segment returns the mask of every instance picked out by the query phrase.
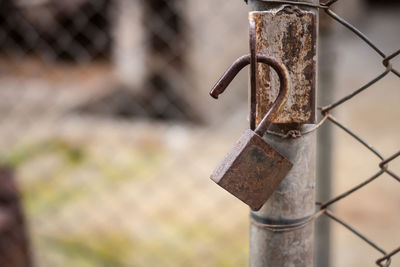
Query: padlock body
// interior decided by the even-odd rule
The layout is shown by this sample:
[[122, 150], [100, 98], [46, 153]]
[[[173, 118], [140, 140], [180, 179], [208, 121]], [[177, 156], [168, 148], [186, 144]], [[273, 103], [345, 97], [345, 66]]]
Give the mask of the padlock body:
[[253, 131], [249, 129], [245, 131], [235, 145], [211, 175], [211, 179], [223, 188], [247, 204], [253, 210], [259, 210], [268, 199], [288, 173], [292, 167], [292, 163], [275, 150]]

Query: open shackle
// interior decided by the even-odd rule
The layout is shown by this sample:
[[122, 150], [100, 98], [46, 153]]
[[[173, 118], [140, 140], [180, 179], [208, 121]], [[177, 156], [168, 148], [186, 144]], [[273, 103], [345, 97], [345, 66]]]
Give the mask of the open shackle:
[[[257, 52], [256, 57], [256, 61], [268, 65], [274, 69], [278, 75], [280, 82], [280, 88], [279, 93], [276, 99], [269, 110], [254, 131], [260, 136], [264, 135], [282, 110], [285, 105], [288, 98], [291, 85], [289, 73], [285, 65], [281, 62], [274, 58]], [[211, 90], [210, 94], [213, 98], [218, 99], [218, 96], [224, 92], [225, 90], [237, 75], [244, 67], [250, 64], [251, 60], [251, 55], [247, 54], [237, 59], [227, 70], [222, 76]]]

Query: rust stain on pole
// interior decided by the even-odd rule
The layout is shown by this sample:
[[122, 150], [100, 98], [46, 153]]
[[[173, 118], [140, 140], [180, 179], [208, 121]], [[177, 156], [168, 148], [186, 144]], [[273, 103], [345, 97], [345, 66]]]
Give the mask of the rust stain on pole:
[[[315, 132], [293, 139], [269, 135], [265, 137], [270, 145], [293, 163], [292, 169], [263, 207], [257, 212], [251, 211], [252, 223], [250, 227], [250, 267], [273, 267], [277, 266], [286, 267], [312, 267], [314, 255], [314, 225], [309, 219], [315, 211], [315, 147], [316, 143]], [[278, 3], [273, 4], [257, 0], [249, 0], [249, 6], [252, 11], [249, 18], [256, 22], [257, 42], [257, 52], [266, 54], [282, 60], [289, 72], [292, 85], [291, 93], [285, 106], [279, 117], [273, 121], [276, 125], [274, 131], [285, 133], [291, 130], [307, 131], [313, 127], [311, 124], [315, 123], [315, 101], [317, 77], [317, 45], [318, 13], [317, 9], [294, 4]], [[269, 68], [259, 65], [257, 72], [258, 79], [256, 121], [259, 122], [276, 98], [279, 90], [279, 81], [276, 73]], [[287, 229], [282, 232], [276, 232], [266, 228], [262, 225], [277, 225]], [[300, 228], [290, 228], [294, 224], [304, 223]], [[314, 3], [320, 2], [317, 0], [304, 0], [301, 2]]]
[[[316, 57], [316, 35], [317, 25], [315, 12], [301, 9], [300, 7], [284, 5], [281, 8], [271, 9], [267, 11], [255, 11], [250, 13], [250, 18], [256, 22], [257, 42], [257, 52], [280, 58], [288, 68], [293, 87], [288, 100], [283, 110], [274, 123], [315, 123], [315, 113]], [[279, 91], [279, 77], [267, 66], [259, 66], [257, 75], [258, 79], [256, 122], [260, 122], [265, 114], [270, 108], [277, 96]]]

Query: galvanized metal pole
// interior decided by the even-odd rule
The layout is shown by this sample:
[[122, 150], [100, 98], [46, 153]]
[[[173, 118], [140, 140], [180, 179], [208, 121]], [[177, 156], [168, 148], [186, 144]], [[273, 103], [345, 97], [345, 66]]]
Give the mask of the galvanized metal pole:
[[[336, 53], [334, 44], [335, 34], [335, 30], [331, 19], [323, 13], [321, 14], [320, 31], [319, 72], [319, 81], [321, 90], [318, 93], [318, 101], [322, 106], [332, 102], [334, 99], [334, 93], [335, 63]], [[318, 200], [323, 202], [331, 198], [332, 185], [333, 153], [333, 147], [332, 124], [325, 124], [318, 130], [317, 137], [317, 168], [316, 195]], [[318, 219], [315, 226], [315, 267], [331, 267], [331, 222], [330, 218], [323, 216]]]
[[[315, 198], [316, 136], [313, 132], [295, 139], [275, 137], [269, 134], [266, 138], [267, 142], [292, 162], [294, 166], [277, 190], [259, 212], [251, 212], [250, 241], [250, 267], [314, 266], [314, 226], [310, 217], [315, 211]], [[305, 131], [313, 126], [315, 114], [315, 100], [317, 61], [316, 54], [317, 41], [318, 9], [301, 5], [280, 4], [257, 0], [249, 0], [250, 11], [258, 11], [252, 16], [256, 18], [257, 30], [257, 51], [280, 58], [289, 70], [291, 77], [293, 94], [287, 106], [273, 131], [284, 133], [291, 131]], [[258, 77], [257, 108], [257, 123], [269, 107], [278, 89], [276, 78], [266, 68], [259, 68]], [[318, 4], [318, 0], [301, 1]]]

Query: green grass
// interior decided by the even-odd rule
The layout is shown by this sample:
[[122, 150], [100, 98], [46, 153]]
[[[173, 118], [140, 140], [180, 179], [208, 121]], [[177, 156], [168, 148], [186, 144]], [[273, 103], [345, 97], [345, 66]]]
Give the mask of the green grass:
[[[60, 257], [64, 263], [63, 266], [86, 267], [109, 267], [113, 266], [117, 267], [122, 266], [128, 266], [126, 260], [131, 252], [132, 245], [131, 241], [122, 234], [116, 234], [100, 232], [87, 235], [72, 236], [68, 235], [53, 237], [47, 237], [42, 240], [43, 245], [42, 249], [45, 249], [46, 253], [52, 254], [56, 254]], [[50, 263], [43, 265], [52, 265]]]
[[[160, 150], [133, 148], [127, 152], [129, 156], [127, 162], [121, 163], [118, 158], [107, 154], [93, 154], [92, 144], [76, 144], [68, 140], [57, 138], [47, 140], [16, 148], [0, 160], [4, 165], [11, 166], [17, 169], [22, 193], [26, 209], [29, 215], [38, 217], [61, 209], [67, 206], [75, 205], [79, 201], [83, 199], [90, 199], [95, 194], [109, 194], [110, 188], [127, 181], [142, 179], [150, 179], [161, 164], [165, 156]], [[48, 159], [55, 159], [59, 164], [47, 166], [43, 169], [35, 166], [35, 162]]]
[[75, 165], [81, 163], [85, 158], [85, 154], [83, 149], [71, 143], [64, 140], [55, 138], [25, 146], [17, 148], [13, 150], [2, 158], [1, 161], [4, 165], [8, 165], [17, 168], [21, 166], [28, 161], [45, 153], [51, 152], [55, 152], [63, 156], [64, 160], [70, 164]]
[[[99, 144], [78, 144], [62, 138], [50, 138], [50, 139], [14, 149], [0, 161], [17, 168], [17, 175], [23, 196], [23, 201], [29, 219], [34, 249], [38, 255], [38, 266], [58, 266], [91, 267], [172, 266], [210, 267], [247, 266], [247, 225], [241, 230], [228, 232], [209, 223], [206, 218], [200, 222], [187, 224], [172, 217], [167, 220], [163, 214], [154, 218], [154, 232], [160, 233], [145, 238], [134, 233], [119, 229], [117, 224], [106, 226], [107, 230], [96, 230], [96, 221], [85, 221], [93, 224], [89, 229], [79, 229], [79, 220], [91, 220], [87, 218], [72, 218], [61, 225], [52, 225], [51, 233], [35, 219], [50, 220], [65, 209], [72, 212], [80, 207], [83, 202], [96, 204], [96, 200], [99, 195], [114, 194], [114, 188], [128, 183], [159, 178], [158, 177], [167, 156], [161, 147], [156, 146], [148, 147], [144, 146], [120, 147], [110, 150], [95, 149]], [[81, 233], [71, 233], [64, 228], [68, 224], [76, 224]], [[133, 210], [126, 210], [124, 221], [136, 220]], [[99, 207], [102, 216], [114, 216], [111, 211]], [[134, 229], [135, 232], [143, 229]]]
[[[62, 259], [63, 263], [62, 267], [66, 266], [83, 267], [104, 267], [108, 266], [119, 267], [178, 266], [205, 267], [203, 266], [218, 267], [246, 266], [247, 262], [247, 233], [237, 232], [227, 233], [223, 230], [203, 224], [184, 224], [180, 222], [172, 224], [163, 222], [160, 226], [169, 232], [168, 237], [162, 235], [150, 237], [145, 240], [130, 236], [126, 233], [115, 230], [110, 232], [94, 231], [78, 235], [61, 234], [57, 236], [42, 238], [40, 243], [41, 249], [47, 252], [47, 260], [51, 262], [51, 255], [57, 255], [58, 259]], [[50, 263], [43, 266], [51, 265]]]

